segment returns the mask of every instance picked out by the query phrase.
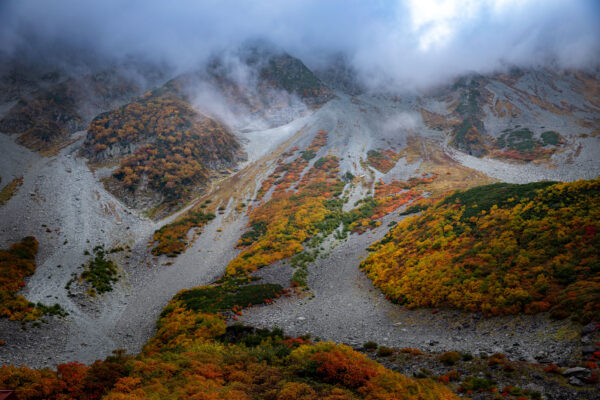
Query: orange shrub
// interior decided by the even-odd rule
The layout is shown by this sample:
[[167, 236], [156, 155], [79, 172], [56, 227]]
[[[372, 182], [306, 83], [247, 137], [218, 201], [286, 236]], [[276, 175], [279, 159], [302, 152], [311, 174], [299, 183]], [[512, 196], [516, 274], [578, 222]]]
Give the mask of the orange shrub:
[[216, 121], [198, 113], [184, 100], [184, 96], [176, 90], [167, 90], [163, 88], [154, 91], [148, 96], [144, 97], [113, 111], [99, 115], [90, 124], [84, 149], [90, 153], [94, 159], [101, 160], [105, 157], [104, 152], [114, 146], [129, 147], [137, 147], [133, 153], [123, 158], [120, 166], [112, 175], [124, 186], [132, 190], [136, 188], [144, 177], [150, 188], [161, 193], [170, 201], [189, 196], [194, 187], [204, 184], [209, 178], [209, 169], [223, 164], [227, 165], [232, 163], [240, 149], [240, 145], [228, 128]]
[[25, 286], [24, 278], [33, 274], [36, 268], [35, 261], [35, 255], [38, 249], [38, 243], [36, 239], [30, 236], [10, 246], [9, 250], [0, 250], [0, 317], [7, 317], [13, 320], [34, 320], [41, 316], [42, 312], [21, 295], [16, 294], [21, 288]]
[[600, 224], [600, 179], [570, 183], [536, 183], [525, 185], [496, 184], [472, 189], [449, 196], [423, 211], [421, 215], [404, 219], [380, 242], [372, 246], [373, 251], [361, 265], [371, 279], [394, 301], [412, 307], [454, 307], [486, 315], [549, 312], [556, 318], [572, 317], [582, 322], [600, 319], [600, 258]]

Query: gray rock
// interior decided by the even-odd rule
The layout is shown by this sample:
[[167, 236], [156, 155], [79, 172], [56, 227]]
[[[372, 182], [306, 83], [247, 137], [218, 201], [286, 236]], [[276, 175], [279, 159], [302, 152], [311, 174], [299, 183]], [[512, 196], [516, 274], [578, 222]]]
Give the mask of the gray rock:
[[541, 385], [533, 383], [529, 383], [524, 386], [524, 389], [527, 389], [531, 391], [536, 392], [542, 393], [544, 391], [544, 387]]
[[581, 367], [574, 367], [566, 370], [561, 374], [564, 376], [587, 376], [589, 375], [591, 371], [589, 369]]
[[578, 378], [574, 376], [573, 376], [569, 378], [569, 384], [573, 385], [574, 386], [583, 386], [583, 382]]
[[539, 363], [543, 364], [550, 363], [551, 361], [549, 358], [547, 353], [545, 352], [540, 352], [534, 357]]

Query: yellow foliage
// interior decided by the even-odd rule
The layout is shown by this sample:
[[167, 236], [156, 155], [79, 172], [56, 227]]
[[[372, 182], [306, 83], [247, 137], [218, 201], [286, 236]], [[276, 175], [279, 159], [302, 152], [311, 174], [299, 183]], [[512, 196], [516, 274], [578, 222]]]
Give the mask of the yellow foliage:
[[491, 205], [486, 209], [471, 202], [448, 202], [452, 198], [469, 198], [478, 188], [441, 200], [418, 216], [407, 218], [398, 224], [380, 243], [373, 246], [375, 250], [362, 264], [368, 275], [391, 299], [411, 307], [437, 307], [444, 306], [482, 312], [487, 315], [545, 311], [551, 309], [553, 316], [561, 318], [570, 315], [583, 322], [600, 318], [600, 300], [600, 222], [600, 179], [550, 185], [516, 203], [513, 195], [503, 200], [503, 192], [526, 190], [528, 186], [501, 187], [493, 185], [480, 191], [498, 190], [502, 204]]

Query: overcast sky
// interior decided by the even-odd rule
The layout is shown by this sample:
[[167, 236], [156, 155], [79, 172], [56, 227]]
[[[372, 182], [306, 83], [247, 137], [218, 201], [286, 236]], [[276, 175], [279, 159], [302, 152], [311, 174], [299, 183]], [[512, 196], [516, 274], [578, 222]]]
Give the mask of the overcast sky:
[[387, 83], [427, 85], [467, 71], [488, 72], [508, 65], [529, 66], [552, 65], [569, 68], [597, 66], [600, 53], [600, 1], [590, 0], [286, 0], [273, 1], [183, 0], [172, 1], [138, 0], [121, 1], [111, 0], [92, 1], [74, 0], [0, 0], [0, 50], [10, 53], [19, 48], [44, 53], [66, 48], [87, 49], [109, 57], [131, 54], [157, 58], [184, 67], [200, 62], [215, 50], [234, 47], [247, 39], [263, 38], [273, 42], [315, 67], [331, 52], [343, 52], [365, 79], [375, 85]]

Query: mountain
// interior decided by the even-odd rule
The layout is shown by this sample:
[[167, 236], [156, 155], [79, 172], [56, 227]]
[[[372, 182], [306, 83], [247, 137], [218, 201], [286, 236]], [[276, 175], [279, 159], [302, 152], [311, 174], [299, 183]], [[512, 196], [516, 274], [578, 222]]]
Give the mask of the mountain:
[[[597, 76], [575, 71], [560, 73], [547, 70], [529, 71], [514, 69], [508, 73], [487, 76], [475, 75], [459, 78], [455, 83], [424, 99], [423, 118], [426, 124], [433, 129], [440, 129], [449, 133], [451, 144], [458, 149], [476, 157], [488, 156], [493, 158], [528, 162], [547, 160], [550, 156], [576, 141], [577, 136], [597, 135], [599, 131], [597, 116], [600, 105], [597, 100], [599, 91]], [[442, 113], [436, 113], [435, 109], [441, 102], [445, 109]], [[428, 108], [427, 99], [433, 103]]]
[[48, 76], [27, 70], [2, 81], [8, 91], [1, 106], [0, 211], [1, 287], [0, 352], [3, 363], [28, 365], [0, 367], [0, 388], [17, 389], [17, 398], [115, 398], [157, 396], [219, 398], [433, 398], [454, 398], [470, 394], [484, 398], [596, 398], [600, 328], [598, 321], [598, 182], [600, 163], [598, 75], [590, 72], [519, 69], [483, 75], [471, 73], [426, 91], [376, 91], [366, 86], [344, 59], [334, 58], [314, 71], [300, 59], [263, 44], [215, 54], [208, 62], [186, 71], [136, 74], [126, 67]]
[[[189, 199], [196, 189], [205, 187], [213, 171], [233, 168], [244, 159], [238, 138], [232, 133], [231, 128], [240, 128], [228, 116], [238, 121], [245, 118], [249, 121], [267, 121], [266, 126], [276, 126], [290, 121], [298, 102], [303, 107], [316, 108], [333, 97], [331, 91], [319, 81], [301, 61], [283, 53], [252, 49], [236, 59], [236, 68], [245, 68], [247, 75], [243, 82], [233, 76], [224, 59], [216, 58], [209, 64], [208, 69], [175, 77], [164, 85], [145, 94], [131, 103], [98, 116], [91, 122], [81, 153], [94, 163], [119, 162], [120, 166], [107, 182], [107, 187], [130, 205], [156, 207], [163, 203], [175, 203]], [[228, 110], [227, 114], [213, 112], [212, 104], [198, 103], [197, 92], [214, 94], [216, 103], [218, 95]]]
[[54, 76], [58, 81], [49, 85], [37, 88], [30, 93], [23, 93], [18, 96], [18, 100], [0, 120], [0, 131], [19, 135], [19, 143], [31, 149], [41, 151], [47, 151], [54, 145], [64, 142], [70, 134], [85, 129], [93, 117], [101, 111], [109, 109], [126, 102], [143, 91], [148, 79], [156, 79], [161, 73], [152, 68], [146, 71], [147, 76], [137, 75], [121, 66], [94, 73], [75, 76]]

